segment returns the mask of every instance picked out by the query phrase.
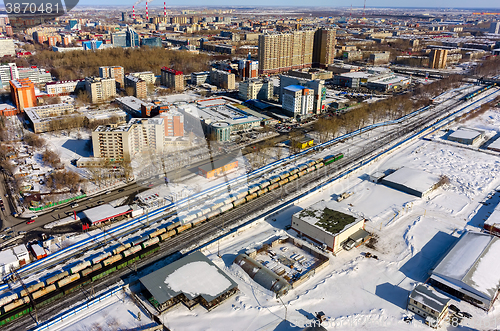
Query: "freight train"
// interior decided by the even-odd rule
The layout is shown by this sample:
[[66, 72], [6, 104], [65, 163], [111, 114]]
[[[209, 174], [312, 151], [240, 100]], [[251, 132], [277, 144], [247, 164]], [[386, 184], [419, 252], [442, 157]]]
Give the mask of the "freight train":
[[324, 166], [343, 158], [343, 153], [309, 161], [291, 170], [280, 174], [260, 183], [238, 191], [230, 197], [209, 207], [205, 207], [182, 217], [175, 217], [170, 224], [136, 240], [116, 248], [111, 252], [105, 253], [89, 261], [83, 262], [65, 271], [24, 289], [19, 294], [13, 294], [0, 299], [0, 327], [5, 324], [29, 313], [34, 309], [48, 304], [80, 288], [106, 276], [156, 252], [160, 249], [160, 243], [165, 242], [170, 238], [188, 229], [206, 221], [278, 188]]

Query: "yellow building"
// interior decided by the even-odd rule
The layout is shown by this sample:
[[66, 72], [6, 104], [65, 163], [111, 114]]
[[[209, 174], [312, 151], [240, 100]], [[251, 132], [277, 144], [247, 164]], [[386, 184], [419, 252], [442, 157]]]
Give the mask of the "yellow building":
[[304, 138], [297, 142], [296, 143], [296, 147], [300, 149], [305, 149], [313, 146], [314, 140], [310, 138]]
[[238, 161], [231, 158], [227, 158], [225, 159], [219, 160], [208, 163], [199, 167], [200, 174], [206, 178], [212, 178], [216, 176], [219, 176], [229, 171], [238, 167]]

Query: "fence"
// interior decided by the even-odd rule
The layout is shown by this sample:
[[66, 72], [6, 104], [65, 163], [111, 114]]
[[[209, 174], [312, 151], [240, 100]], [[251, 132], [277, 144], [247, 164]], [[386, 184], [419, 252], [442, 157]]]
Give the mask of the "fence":
[[39, 207], [30, 207], [28, 208], [32, 211], [40, 211], [44, 209], [48, 208], [62, 204], [79, 199], [83, 198], [87, 196], [86, 194], [85, 194], [70, 198], [55, 202]]

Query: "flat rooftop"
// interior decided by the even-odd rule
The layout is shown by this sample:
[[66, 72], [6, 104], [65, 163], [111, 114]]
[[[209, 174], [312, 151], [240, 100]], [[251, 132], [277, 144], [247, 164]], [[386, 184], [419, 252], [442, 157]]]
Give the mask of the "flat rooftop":
[[448, 138], [461, 139], [474, 139], [483, 133], [473, 129], [464, 128], [460, 128], [458, 129], [448, 136]]
[[[205, 122], [207, 124], [214, 122], [227, 122], [231, 125], [236, 125], [251, 122], [261, 121], [265, 117], [245, 107], [243, 110], [241, 105], [235, 106], [230, 104], [223, 100], [207, 100], [209, 101], [196, 102], [185, 105], [179, 105], [178, 109], [185, 114], [193, 117]], [[258, 117], [254, 116], [258, 114]]]
[[422, 170], [402, 167], [391, 174], [383, 178], [383, 182], [389, 182], [403, 186], [419, 192], [426, 192], [430, 189], [439, 181], [439, 177], [435, 175], [429, 173]]
[[141, 278], [140, 281], [153, 297], [161, 304], [183, 293], [188, 299], [192, 300], [199, 296], [203, 297], [209, 303], [226, 292], [237, 287], [237, 284], [201, 252], [197, 251]]
[[[491, 149], [500, 150], [500, 137], [499, 137], [488, 146], [488, 149]], [[0, 107], [1, 109], [1, 105]]]
[[104, 204], [99, 206], [82, 211], [83, 215], [91, 222], [94, 223], [99, 222], [116, 217], [125, 213], [131, 209], [128, 205], [124, 206], [114, 207], [109, 204]]
[[203, 170], [206, 172], [213, 171], [211, 170], [217, 169], [226, 165], [227, 164], [237, 161], [237, 160], [231, 157], [230, 157], [222, 159], [218, 160], [217, 160], [213, 162], [207, 163], [203, 165], [199, 166], [199, 169]]

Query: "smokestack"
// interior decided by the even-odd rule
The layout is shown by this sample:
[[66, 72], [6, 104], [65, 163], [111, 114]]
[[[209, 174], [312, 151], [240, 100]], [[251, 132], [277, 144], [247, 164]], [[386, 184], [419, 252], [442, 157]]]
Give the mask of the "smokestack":
[[164, 2], [164, 17], [168, 16], [166, 14], [166, 2]]
[[133, 6], [133, 20], [135, 20], [135, 6]]
[[148, 23], [149, 21], [149, 17], [148, 8], [148, 4], [146, 1], [146, 19]]

